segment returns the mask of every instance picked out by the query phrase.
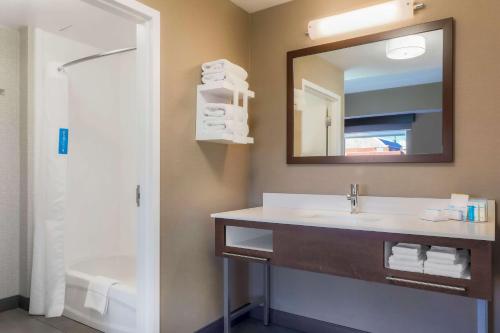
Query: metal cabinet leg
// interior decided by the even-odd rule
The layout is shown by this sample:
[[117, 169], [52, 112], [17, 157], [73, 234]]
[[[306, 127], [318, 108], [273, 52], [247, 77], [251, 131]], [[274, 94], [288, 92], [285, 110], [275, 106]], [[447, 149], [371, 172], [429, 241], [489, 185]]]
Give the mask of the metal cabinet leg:
[[264, 298], [263, 315], [263, 319], [264, 325], [268, 326], [269, 324], [270, 312], [270, 267], [269, 263], [265, 263], [264, 266]]
[[224, 287], [223, 285], [224, 291], [224, 333], [231, 333], [231, 297], [230, 288], [231, 284], [230, 277], [230, 259], [226, 257], [223, 258], [224, 268]]
[[488, 300], [478, 299], [476, 300], [477, 318], [477, 333], [488, 333]]

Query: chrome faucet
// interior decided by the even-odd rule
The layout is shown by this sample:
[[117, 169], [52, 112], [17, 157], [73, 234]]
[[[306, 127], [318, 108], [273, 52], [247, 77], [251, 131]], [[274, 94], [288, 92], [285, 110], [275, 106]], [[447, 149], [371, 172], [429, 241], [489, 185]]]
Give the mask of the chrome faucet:
[[349, 200], [351, 204], [351, 214], [355, 214], [359, 213], [359, 197], [358, 199], [359, 193], [359, 184], [351, 184], [350, 188], [350, 192], [347, 196], [347, 200]]

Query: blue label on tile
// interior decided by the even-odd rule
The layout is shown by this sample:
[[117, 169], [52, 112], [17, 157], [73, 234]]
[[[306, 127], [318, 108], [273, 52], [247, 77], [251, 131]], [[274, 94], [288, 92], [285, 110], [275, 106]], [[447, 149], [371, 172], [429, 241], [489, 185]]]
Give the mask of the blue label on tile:
[[68, 153], [68, 138], [69, 132], [67, 128], [60, 128], [59, 131], [59, 140], [58, 153], [62, 155], [67, 155]]

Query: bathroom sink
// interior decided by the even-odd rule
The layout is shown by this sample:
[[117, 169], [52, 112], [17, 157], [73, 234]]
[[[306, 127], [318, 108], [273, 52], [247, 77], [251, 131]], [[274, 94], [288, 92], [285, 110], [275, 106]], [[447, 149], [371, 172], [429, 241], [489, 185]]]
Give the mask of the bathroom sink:
[[301, 216], [305, 218], [318, 219], [324, 219], [333, 220], [337, 222], [355, 223], [366, 222], [376, 222], [381, 220], [381, 218], [367, 215], [368, 214], [358, 214], [348, 215], [340, 213], [331, 212], [323, 212], [319, 213], [315, 212], [307, 213]]

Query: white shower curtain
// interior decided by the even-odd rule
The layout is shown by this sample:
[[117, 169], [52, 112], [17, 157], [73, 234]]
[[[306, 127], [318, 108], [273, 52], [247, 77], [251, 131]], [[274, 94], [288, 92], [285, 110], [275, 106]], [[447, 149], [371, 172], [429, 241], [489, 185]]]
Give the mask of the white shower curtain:
[[67, 153], [66, 149], [68, 140], [68, 81], [65, 73], [57, 71], [59, 64], [49, 63], [45, 71], [41, 87], [40, 102], [43, 107], [34, 111], [40, 115], [35, 120], [35, 137], [35, 166], [34, 207], [34, 232], [33, 259], [30, 298], [30, 314], [41, 315], [48, 317], [61, 316], [64, 308], [65, 290], [64, 235], [64, 224], [66, 201], [66, 193]]

